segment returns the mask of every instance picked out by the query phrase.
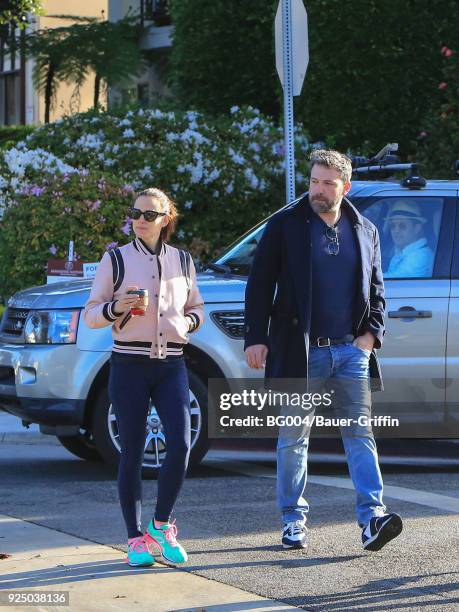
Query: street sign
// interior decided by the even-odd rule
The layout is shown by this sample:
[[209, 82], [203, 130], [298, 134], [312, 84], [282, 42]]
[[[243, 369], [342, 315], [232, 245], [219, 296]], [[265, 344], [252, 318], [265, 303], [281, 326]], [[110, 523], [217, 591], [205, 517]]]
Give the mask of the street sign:
[[308, 22], [307, 13], [302, 0], [290, 0], [290, 19], [286, 22], [286, 27], [284, 30], [283, 7], [283, 0], [279, 0], [279, 3], [275, 19], [275, 36], [276, 66], [282, 86], [284, 87], [284, 35], [289, 34], [291, 38], [291, 59], [292, 81], [292, 95], [296, 96], [300, 95], [307, 69], [309, 60], [308, 35]]

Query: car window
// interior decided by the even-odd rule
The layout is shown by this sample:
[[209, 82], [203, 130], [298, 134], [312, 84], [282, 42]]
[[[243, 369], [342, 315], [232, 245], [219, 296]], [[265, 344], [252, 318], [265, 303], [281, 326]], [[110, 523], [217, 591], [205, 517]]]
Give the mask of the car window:
[[233, 274], [242, 275], [248, 275], [253, 258], [254, 253], [259, 242], [266, 225], [265, 222], [249, 232], [244, 236], [225, 253], [218, 259], [216, 263], [228, 266]]
[[[421, 196], [417, 197], [392, 197], [372, 199], [368, 205], [368, 199], [352, 198], [353, 203], [359, 211], [377, 226], [380, 236], [383, 274], [385, 278], [432, 278], [444, 203], [443, 198]], [[248, 275], [252, 262], [254, 253], [267, 223], [262, 223], [251, 230], [230, 247], [215, 263], [227, 265], [233, 274]]]
[[443, 198], [422, 196], [418, 197], [401, 197], [384, 198], [375, 200], [360, 212], [376, 225], [379, 231], [381, 246], [382, 270], [386, 279], [409, 278], [432, 278], [439, 236], [444, 202]]

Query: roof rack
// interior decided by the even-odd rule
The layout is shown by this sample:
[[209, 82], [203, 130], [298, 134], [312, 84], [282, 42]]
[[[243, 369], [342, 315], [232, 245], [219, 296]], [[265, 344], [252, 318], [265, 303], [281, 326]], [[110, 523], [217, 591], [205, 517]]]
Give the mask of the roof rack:
[[398, 143], [389, 143], [374, 156], [370, 158], [359, 156], [351, 157], [353, 169], [353, 175], [359, 177], [365, 177], [366, 180], [379, 180], [392, 177], [396, 172], [407, 171], [407, 175], [401, 182], [401, 186], [411, 189], [420, 189], [426, 186], [426, 181], [419, 173], [419, 166], [416, 162], [404, 163], [400, 163], [399, 156], [394, 154], [398, 149]]

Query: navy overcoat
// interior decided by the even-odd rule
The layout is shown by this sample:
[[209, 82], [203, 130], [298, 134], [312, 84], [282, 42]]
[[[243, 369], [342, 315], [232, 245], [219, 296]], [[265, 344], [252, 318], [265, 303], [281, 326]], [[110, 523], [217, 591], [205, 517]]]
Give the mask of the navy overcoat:
[[[265, 344], [269, 348], [265, 374], [266, 379], [287, 378], [308, 378], [308, 360], [311, 319], [312, 274], [311, 253], [310, 218], [311, 210], [307, 193], [297, 201], [275, 214], [269, 219], [255, 253], [246, 288], [245, 303], [245, 348], [257, 344]], [[355, 337], [371, 330], [375, 338], [375, 349], [381, 348], [384, 332], [385, 300], [378, 231], [374, 224], [360, 214], [347, 198], [343, 198], [341, 211], [349, 216], [354, 230], [360, 261], [358, 279], [358, 289], [354, 305], [353, 320]], [[370, 359], [371, 389], [377, 391], [383, 389], [381, 372], [376, 353], [373, 349]]]

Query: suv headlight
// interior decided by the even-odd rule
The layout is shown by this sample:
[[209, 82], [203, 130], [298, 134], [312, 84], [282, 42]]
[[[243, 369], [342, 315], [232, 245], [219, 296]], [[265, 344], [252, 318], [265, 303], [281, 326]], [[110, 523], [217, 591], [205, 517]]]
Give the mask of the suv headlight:
[[211, 313], [211, 317], [218, 327], [227, 335], [235, 339], [240, 339], [244, 338], [244, 311], [217, 311]]
[[79, 322], [80, 310], [32, 310], [27, 317], [24, 327], [24, 331], [25, 343], [36, 344], [67, 344], [76, 342], [78, 322]]

